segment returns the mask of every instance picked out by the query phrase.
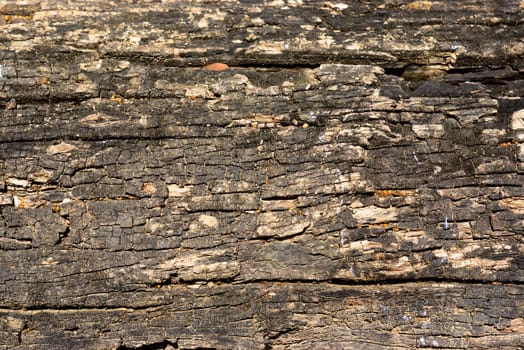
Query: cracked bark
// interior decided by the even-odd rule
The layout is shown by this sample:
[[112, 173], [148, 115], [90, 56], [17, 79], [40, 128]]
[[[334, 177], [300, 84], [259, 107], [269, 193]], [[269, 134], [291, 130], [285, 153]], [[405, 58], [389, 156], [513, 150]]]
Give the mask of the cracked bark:
[[[523, 5], [520, 1], [455, 3], [434, 1], [313, 2], [296, 6], [295, 2], [209, 4], [201, 1], [164, 3], [134, 2], [114, 6], [92, 0], [76, 5], [58, 1], [27, 1], [23, 6], [9, 0], [0, 5], [0, 27], [4, 35], [0, 55], [0, 264], [0, 349], [143, 349], [240, 348], [279, 349], [344, 348], [519, 348], [523, 346], [522, 234], [524, 226], [524, 78]], [[214, 61], [229, 65], [203, 68]]]

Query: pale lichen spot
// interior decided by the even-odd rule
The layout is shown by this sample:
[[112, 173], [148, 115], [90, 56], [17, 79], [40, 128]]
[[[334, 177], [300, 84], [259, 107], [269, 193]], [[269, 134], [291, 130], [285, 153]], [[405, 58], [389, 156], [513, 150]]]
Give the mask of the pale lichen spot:
[[431, 9], [432, 5], [433, 4], [429, 1], [415, 1], [408, 4], [407, 7], [410, 10], [422, 10], [426, 11]]
[[52, 172], [48, 170], [43, 169], [39, 171], [30, 175], [31, 180], [38, 183], [47, 183], [52, 176], [53, 174]]
[[97, 89], [97, 85], [94, 83], [82, 83], [77, 85], [75, 90], [74, 92], [78, 94], [83, 93], [94, 93]]
[[189, 98], [193, 97], [194, 98], [210, 98], [214, 97], [214, 94], [207, 86], [197, 85], [196, 86], [188, 87], [185, 92], [185, 96]]
[[206, 17], [201, 18], [198, 22], [197, 27], [201, 29], [207, 28], [209, 25], [208, 21]]
[[513, 259], [511, 258], [492, 260], [484, 258], [475, 257], [471, 258], [466, 258], [466, 256], [474, 255], [477, 250], [482, 249], [477, 245], [472, 245], [461, 251], [453, 250], [448, 252], [448, 260], [452, 268], [457, 269], [480, 269], [480, 273], [491, 273], [495, 270], [504, 270], [509, 268]]
[[10, 185], [17, 187], [21, 187], [25, 188], [30, 186], [30, 181], [29, 181], [25, 179], [16, 178], [12, 177], [13, 178], [8, 178], [6, 182], [9, 186]]
[[505, 198], [499, 201], [500, 205], [507, 208], [511, 211], [516, 214], [524, 214], [524, 198], [516, 197], [514, 198]]
[[254, 54], [280, 55], [282, 52], [283, 46], [279, 43], [272, 42], [266, 41], [260, 41], [255, 44], [250, 46], [245, 52], [247, 55]]
[[[509, 54], [517, 56], [517, 55], [521, 55], [524, 54], [524, 43], [522, 42], [513, 42], [509, 45], [505, 46], [505, 48]], [[524, 9], [524, 0], [521, 4], [521, 5]]]
[[414, 244], [418, 244], [420, 239], [421, 240], [428, 237], [425, 231], [408, 231], [400, 230], [396, 232], [393, 232], [393, 234], [397, 239], [399, 241], [406, 242], [406, 241], [410, 242]]
[[417, 137], [425, 139], [430, 138], [440, 138], [445, 134], [444, 129], [442, 125], [440, 124], [416, 124], [412, 126], [413, 133], [414, 132], [417, 136]]
[[10, 45], [10, 49], [15, 52], [24, 51], [30, 50], [34, 45], [34, 39], [28, 39], [26, 40], [11, 40]]
[[337, 3], [333, 5], [333, 8], [335, 8], [341, 11], [347, 9], [348, 7], [348, 5], [344, 3]]
[[510, 321], [509, 324], [509, 330], [516, 333], [524, 334], [524, 319], [521, 317], [517, 318], [515, 318]]
[[176, 184], [171, 184], [167, 185], [169, 197], [183, 197], [188, 196], [191, 194], [191, 190], [192, 186], [180, 186]]
[[398, 209], [393, 207], [389, 208], [383, 208], [372, 205], [367, 207], [357, 208], [353, 209], [353, 215], [359, 223], [365, 223], [386, 222], [397, 221], [398, 213]]
[[267, 3], [265, 4], [268, 6], [279, 7], [283, 7], [287, 4], [282, 0], [274, 0]]
[[[520, 109], [522, 110], [517, 111], [512, 114], [511, 121], [511, 129], [514, 130], [524, 131], [524, 109]], [[519, 132], [517, 135], [517, 139], [520, 141], [524, 141], [524, 132]]]
[[138, 121], [139, 124], [145, 127], [147, 127], [149, 125], [148, 121], [149, 117], [147, 115], [143, 114], [144, 115], [140, 115], [140, 117]]
[[443, 249], [437, 249], [439, 250], [434, 250], [433, 253], [435, 257], [440, 258], [440, 260], [442, 263], [447, 262], [448, 258], [448, 256], [447, 252]]
[[176, 260], [166, 266], [175, 265], [169, 268], [175, 268], [178, 272], [178, 276], [184, 280], [202, 279], [227, 278], [233, 277], [238, 274], [239, 268], [239, 264], [236, 260], [216, 262], [217, 258], [227, 256], [228, 251], [221, 249], [217, 249], [215, 250], [206, 250], [195, 252], [189, 251], [179, 255]]
[[73, 150], [77, 148], [76, 147], [70, 144], [63, 142], [60, 143], [55, 145], [48, 146], [46, 150], [47, 154], [51, 154], [68, 153]]
[[205, 226], [209, 227], [210, 228], [216, 228], [219, 226], [219, 222], [217, 218], [215, 216], [209, 215], [200, 215], [198, 219], [199, 222]]
[[146, 230], [147, 228], [148, 232], [154, 233], [155, 232], [161, 227], [160, 223], [149, 220], [146, 225]]
[[481, 131], [482, 136], [485, 136], [494, 138], [504, 136], [506, 133], [507, 132], [503, 129], [496, 129], [488, 128], [490, 129], [485, 129]]
[[49, 266], [56, 265], [59, 263], [52, 257], [47, 257], [46, 259], [42, 260], [41, 264], [44, 265]]
[[254, 26], [262, 26], [266, 23], [265, 22], [262, 18], [258, 17], [256, 18], [254, 18], [251, 20], [251, 24]]
[[366, 254], [373, 253], [374, 251], [383, 247], [382, 243], [367, 240], [363, 240], [361, 241], [357, 241], [349, 242], [348, 247], [347, 245], [348, 248], [353, 250], [357, 250], [362, 254]]
[[128, 38], [129, 42], [134, 45], [137, 46], [139, 45], [142, 39], [142, 37], [138, 35], [130, 35]]
[[98, 112], [98, 113], [91, 114], [81, 119], [80, 118], [80, 123], [90, 127], [96, 127], [94, 128], [102, 127], [106, 127], [114, 125], [119, 123], [119, 120], [116, 118], [106, 114]]
[[104, 62], [101, 58], [100, 60], [85, 62], [87, 63], [80, 63], [80, 67], [81, 71], [94, 72], [96, 72], [100, 70]]
[[145, 182], [141, 189], [142, 191], [143, 192], [148, 195], [154, 195], [152, 194], [156, 193], [157, 189], [154, 183], [150, 182], [147, 182], [146, 184]]
[[14, 195], [13, 198], [13, 203], [15, 208], [23, 208], [23, 198], [16, 195]]
[[24, 326], [25, 321], [23, 319], [15, 317], [5, 316], [4, 314], [2, 322], [3, 321], [10, 329], [19, 329], [21, 330]]
[[[316, 42], [319, 48], [326, 49], [328, 49], [332, 47], [336, 42], [336, 40], [331, 36], [324, 33], [320, 33], [318, 36], [317, 42]], [[316, 28], [314, 27], [310, 29], [313, 30]]]

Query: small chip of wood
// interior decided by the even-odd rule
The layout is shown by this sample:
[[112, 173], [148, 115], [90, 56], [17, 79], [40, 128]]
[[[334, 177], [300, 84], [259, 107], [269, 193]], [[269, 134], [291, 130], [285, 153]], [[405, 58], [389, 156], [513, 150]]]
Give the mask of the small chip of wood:
[[8, 110], [12, 110], [16, 108], [17, 107], [17, 103], [15, 99], [13, 98], [11, 98], [6, 105], [5, 109]]
[[228, 69], [230, 67], [226, 64], [222, 63], [213, 63], [206, 65], [202, 68], [203, 70], [212, 71], [223, 71]]

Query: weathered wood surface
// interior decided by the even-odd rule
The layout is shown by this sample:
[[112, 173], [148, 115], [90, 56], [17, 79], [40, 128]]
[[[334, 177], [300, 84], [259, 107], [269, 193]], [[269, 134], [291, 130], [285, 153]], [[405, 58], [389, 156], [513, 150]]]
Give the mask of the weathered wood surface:
[[[0, 172], [0, 349], [127, 349], [253, 348], [267, 349], [358, 348], [483, 348], [516, 349], [524, 345], [523, 233], [524, 229], [524, 3], [517, 1], [433, 1], [283, 2], [121, 2], [5, 1], [0, 5]], [[214, 62], [228, 63], [229, 69], [216, 71], [201, 67]]]

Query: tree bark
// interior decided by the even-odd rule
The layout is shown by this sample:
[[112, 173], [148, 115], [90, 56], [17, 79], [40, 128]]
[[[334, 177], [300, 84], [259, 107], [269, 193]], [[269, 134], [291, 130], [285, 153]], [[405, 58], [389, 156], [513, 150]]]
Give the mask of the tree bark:
[[287, 1], [264, 2], [136, 1], [117, 4], [91, 0], [76, 4], [63, 1], [6, 1], [0, 7], [0, 110], [0, 349], [231, 349], [408, 349], [422, 347], [453, 349], [518, 349], [524, 346], [523, 256], [524, 200], [524, 3], [517, 1], [355, 1], [346, 3]]

